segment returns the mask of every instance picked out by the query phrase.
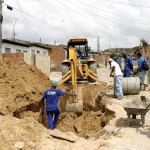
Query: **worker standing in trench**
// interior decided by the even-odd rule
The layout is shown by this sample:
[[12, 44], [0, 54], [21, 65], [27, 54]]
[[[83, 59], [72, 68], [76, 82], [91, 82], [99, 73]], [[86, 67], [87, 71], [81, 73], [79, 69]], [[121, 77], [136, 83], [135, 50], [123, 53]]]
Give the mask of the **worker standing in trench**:
[[62, 91], [63, 90], [56, 89], [57, 85], [57, 82], [55, 81], [51, 81], [51, 88], [45, 91], [43, 95], [41, 100], [40, 100], [39, 104], [42, 104], [46, 98], [46, 110], [48, 121], [49, 128], [52, 130], [55, 129], [60, 115], [60, 112], [58, 104], [59, 98], [60, 96], [69, 95], [75, 95], [75, 93], [71, 93]]
[[133, 72], [133, 68], [132, 59], [128, 56], [126, 52], [122, 52], [122, 57], [125, 58], [124, 64], [125, 62], [124, 67], [124, 73], [123, 77], [130, 77]]
[[111, 67], [111, 70], [110, 77], [114, 77], [114, 94], [117, 99], [120, 100], [124, 97], [122, 87], [121, 81], [122, 79], [122, 73], [120, 68], [118, 64], [118, 62], [117, 64], [114, 60], [113, 62], [113, 59], [109, 59], [109, 63]]

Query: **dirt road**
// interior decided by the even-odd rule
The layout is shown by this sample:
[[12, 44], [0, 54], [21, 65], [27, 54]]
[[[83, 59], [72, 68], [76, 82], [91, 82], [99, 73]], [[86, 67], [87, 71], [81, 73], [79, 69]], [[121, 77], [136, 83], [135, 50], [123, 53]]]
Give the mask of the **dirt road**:
[[[115, 118], [109, 122], [109, 124], [105, 126], [101, 132], [100, 131], [99, 138], [95, 141], [98, 141], [93, 145], [97, 148], [92, 147], [97, 150], [149, 150], [150, 148], [150, 142], [149, 144], [150, 138], [150, 111], [147, 113], [145, 127], [142, 127], [140, 124], [132, 123], [130, 127], [128, 127], [127, 120], [127, 115], [125, 110], [124, 112], [123, 104], [127, 102], [140, 101], [140, 96], [144, 95], [145, 96], [149, 98], [150, 94], [149, 90], [147, 91], [141, 91], [139, 95], [129, 95], [124, 97], [124, 99], [120, 100], [113, 98], [113, 88], [106, 94], [110, 97], [108, 105], [107, 106], [110, 110], [115, 111]], [[102, 81], [106, 82], [108, 86], [113, 86], [113, 78], [109, 77], [110, 72], [109, 68], [104, 67], [97, 70], [97, 73]], [[88, 147], [84, 147], [84, 144], [81, 142], [83, 144], [81, 149], [85, 149]], [[100, 146], [96, 144], [99, 141]], [[147, 88], [150, 89], [150, 87]]]
[[[129, 128], [126, 120], [127, 116], [126, 113], [123, 108], [123, 105], [125, 102], [140, 101], [140, 95], [144, 95], [148, 97], [150, 97], [150, 92], [148, 91], [141, 91], [139, 95], [131, 95], [125, 96], [123, 100], [118, 100], [114, 98], [112, 98], [113, 91], [110, 91], [110, 103], [108, 106], [109, 109], [115, 111], [115, 113], [116, 117], [112, 120], [110, 122], [103, 130], [104, 130], [104, 138], [106, 137], [107, 144], [104, 146], [105, 150], [149, 150], [150, 148], [150, 142], [149, 144], [150, 138], [150, 117], [149, 112], [146, 116], [146, 123], [144, 128], [142, 127], [138, 124], [131, 124], [131, 126]], [[100, 74], [100, 78], [104, 81], [106, 81], [109, 85], [113, 85], [112, 84], [113, 79], [109, 78], [109, 69], [103, 68], [102, 69], [98, 69], [98, 74]], [[107, 136], [110, 135], [112, 136]]]

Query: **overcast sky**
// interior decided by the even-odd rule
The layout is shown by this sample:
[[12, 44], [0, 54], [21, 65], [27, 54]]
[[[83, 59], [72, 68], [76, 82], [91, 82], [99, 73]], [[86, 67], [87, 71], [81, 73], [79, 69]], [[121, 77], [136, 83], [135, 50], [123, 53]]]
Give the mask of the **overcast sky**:
[[[15, 31], [15, 38], [18, 39], [39, 42], [41, 37], [42, 43], [53, 44], [66, 44], [69, 38], [87, 38], [90, 46], [92, 50], [97, 50], [97, 36], [100, 40], [100, 46], [102, 50], [107, 49], [110, 47], [121, 47], [123, 48], [128, 47], [132, 47], [136, 46], [140, 44], [140, 37], [150, 41], [150, 0], [84, 0], [86, 1], [80, 0], [4, 0], [3, 9], [3, 38], [12, 38], [13, 31]], [[6, 5], [13, 6], [13, 11], [8, 10]]]

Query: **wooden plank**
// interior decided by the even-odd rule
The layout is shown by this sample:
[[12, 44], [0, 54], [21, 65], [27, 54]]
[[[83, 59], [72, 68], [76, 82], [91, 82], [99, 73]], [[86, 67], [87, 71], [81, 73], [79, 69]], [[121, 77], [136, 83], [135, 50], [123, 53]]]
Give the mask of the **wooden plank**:
[[66, 135], [67, 136], [63, 135], [59, 134], [59, 135], [56, 133], [50, 133], [50, 135], [54, 138], [56, 138], [68, 141], [69, 142], [75, 143], [77, 140], [77, 138], [72, 138]]

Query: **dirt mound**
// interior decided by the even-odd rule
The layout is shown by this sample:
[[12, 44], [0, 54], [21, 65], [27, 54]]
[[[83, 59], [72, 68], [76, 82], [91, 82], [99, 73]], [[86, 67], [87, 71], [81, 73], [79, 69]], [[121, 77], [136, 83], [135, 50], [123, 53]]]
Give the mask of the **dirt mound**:
[[0, 83], [1, 87], [0, 94], [0, 111], [1, 113], [6, 115], [7, 114], [12, 115], [12, 114], [15, 110], [32, 102], [37, 101], [41, 98], [43, 91], [49, 87], [50, 80], [46, 77], [47, 76], [40, 71], [40, 70], [33, 66], [26, 65], [25, 63], [15, 63], [11, 61], [6, 59], [7, 60], [0, 60]]
[[[99, 140], [90, 140], [88, 141], [84, 139], [80, 138], [76, 136], [72, 133], [64, 133], [58, 130], [56, 130], [52, 131], [45, 128], [35, 120], [34, 119], [30, 117], [22, 119], [18, 119], [10, 116], [0, 116], [0, 122], [2, 122], [0, 125], [0, 148], [3, 150], [61, 150], [59, 149], [64, 150], [69, 149], [74, 150], [78, 149], [82, 150], [89, 149], [90, 146], [93, 145], [90, 149], [92, 150], [99, 149], [101, 145], [105, 144], [104, 143], [103, 141]], [[58, 139], [59, 136], [64, 138], [68, 140], [65, 140]], [[77, 141], [74, 143], [67, 141], [70, 140]]]
[[[61, 114], [58, 124], [57, 128], [61, 130], [62, 131], [68, 131], [73, 132], [82, 137], [87, 138], [96, 137], [98, 136], [101, 129], [107, 125], [109, 121], [113, 118], [115, 114], [114, 112], [107, 109], [106, 105], [107, 97], [102, 95], [98, 95], [98, 93], [97, 92], [97, 97], [93, 98], [91, 104], [86, 100], [83, 104], [84, 104], [84, 110], [83, 115], [82, 115], [79, 117], [76, 116], [75, 120], [74, 118], [74, 114], [72, 113], [67, 113], [65, 112]], [[90, 99], [91, 98], [87, 99], [90, 100]]]
[[10, 116], [0, 116], [0, 122], [4, 122], [0, 124], [0, 130], [1, 128], [0, 137], [0, 145], [1, 149], [9, 150], [9, 149], [13, 150], [17, 149], [17, 145], [19, 146], [23, 146], [22, 150], [23, 149], [27, 149], [38, 148], [38, 144], [37, 142], [44, 132], [46, 132], [46, 128], [45, 130], [42, 125], [41, 125], [36, 121], [32, 118], [26, 118], [21, 120], [16, 118], [14, 118]]
[[[32, 117], [38, 120], [39, 118], [39, 114], [40, 108], [33, 103], [41, 98], [43, 91], [49, 87], [50, 80], [39, 70], [33, 66], [30, 66], [23, 63], [14, 63], [9, 60], [0, 60], [0, 70], [1, 68], [0, 77], [1, 90], [0, 92], [1, 98], [0, 105], [0, 112], [5, 115], [12, 115], [19, 118]], [[105, 126], [113, 116], [113, 112], [107, 111], [109, 110], [105, 107], [105, 103], [108, 97], [104, 96], [108, 88], [103, 81], [100, 85], [88, 84], [78, 84], [78, 91], [77, 100], [83, 100], [84, 112], [82, 116], [78, 117], [74, 120], [72, 113], [65, 113], [66, 100], [70, 101], [74, 100], [72, 96], [65, 96], [61, 98], [60, 103], [62, 114], [59, 121], [58, 128], [63, 131], [70, 131], [75, 133], [85, 138], [94, 136], [99, 131]], [[73, 87], [65, 86], [59, 86], [58, 88], [66, 91], [70, 91]], [[103, 101], [102, 99], [103, 96]], [[46, 121], [41, 121], [44, 122]]]
[[[66, 105], [67, 99], [69, 102], [73, 100], [73, 97], [68, 95], [61, 97], [60, 102], [61, 114], [59, 122], [57, 128], [61, 130], [66, 132], [68, 131], [73, 132], [80, 136], [85, 138], [92, 137], [96, 137], [99, 132], [114, 116], [114, 112], [108, 110], [105, 105], [106, 105], [108, 97], [106, 95], [108, 88], [104, 82], [101, 82], [101, 85], [85, 84], [80, 84], [78, 85], [78, 89], [77, 100], [82, 100], [83, 102], [83, 106], [84, 112], [82, 116], [74, 118], [74, 114], [70, 113], [66, 113], [65, 107]], [[29, 104], [24, 107], [22, 107], [13, 113], [15, 117], [22, 118], [31, 116], [34, 117], [37, 121], [39, 118], [39, 108], [32, 103]], [[59, 89], [62, 89], [66, 91], [70, 91], [73, 87], [65, 86], [58, 86]], [[42, 122], [44, 126], [48, 127], [46, 121], [44, 120], [45, 121], [40, 121]], [[46, 116], [43, 117], [46, 118]]]

